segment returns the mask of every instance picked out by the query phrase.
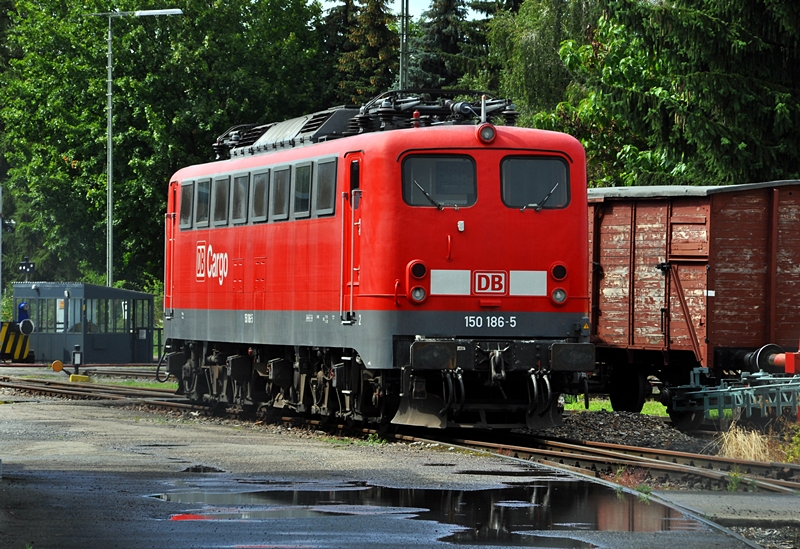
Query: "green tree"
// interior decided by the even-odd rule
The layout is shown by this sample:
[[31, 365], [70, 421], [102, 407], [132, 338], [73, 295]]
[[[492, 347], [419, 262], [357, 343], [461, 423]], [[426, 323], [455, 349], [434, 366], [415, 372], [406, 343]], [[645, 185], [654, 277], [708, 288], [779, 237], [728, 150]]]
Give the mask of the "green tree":
[[465, 73], [459, 81], [459, 87], [465, 89], [477, 89], [497, 92], [500, 88], [500, 73], [508, 62], [497, 55], [493, 55], [490, 45], [489, 35], [492, 23], [499, 17], [513, 17], [519, 10], [523, 0], [471, 0], [466, 3], [474, 15], [479, 14], [483, 17], [473, 17], [466, 20], [464, 24], [465, 43], [462, 48], [463, 63], [465, 67]]
[[565, 40], [582, 40], [587, 28], [595, 25], [600, 13], [598, 0], [525, 0], [517, 13], [505, 12], [498, 14], [490, 25], [489, 39], [491, 46], [491, 61], [500, 68], [499, 85], [502, 94], [513, 98], [523, 117], [520, 122], [530, 124], [534, 114], [543, 111], [551, 111], [566, 98], [566, 88], [574, 80], [559, 54], [561, 42]]
[[713, 184], [741, 183], [798, 177], [800, 173], [800, 137], [795, 130], [800, 119], [800, 73], [794, 69], [800, 61], [800, 4], [791, 0], [722, 0], [651, 2], [639, 0], [606, 0], [608, 13], [588, 43], [567, 42], [562, 54], [575, 75], [575, 94], [570, 104], [562, 104], [557, 112], [540, 120], [555, 127], [572, 128], [605, 164], [596, 183], [609, 184], [660, 184], [678, 183]]
[[429, 10], [423, 13], [419, 26], [419, 32], [410, 43], [410, 49], [413, 53], [414, 62], [409, 69], [409, 83], [411, 87], [434, 89], [454, 87], [465, 72], [466, 66], [464, 57], [462, 56], [466, 41], [465, 31], [466, 7], [464, 0], [433, 0]]
[[395, 80], [399, 62], [399, 39], [396, 29], [396, 17], [388, 11], [387, 0], [361, 0], [356, 24], [349, 36], [349, 41], [353, 46], [353, 51], [343, 51], [338, 61], [338, 68], [340, 75], [339, 87], [343, 96], [353, 103], [361, 103], [390, 88]]
[[[115, 280], [126, 280], [133, 288], [144, 288], [163, 276], [163, 218], [168, 177], [179, 167], [212, 159], [211, 142], [228, 127], [236, 123], [281, 120], [315, 109], [325, 83], [318, 77], [324, 54], [318, 29], [321, 14], [319, 5], [301, 0], [233, 0], [206, 5], [191, 2], [180, 17], [114, 17], [114, 195]], [[9, 166], [6, 188], [11, 196], [18, 227], [13, 243], [37, 261], [37, 274], [44, 279], [104, 280], [105, 265], [106, 189], [106, 17], [85, 17], [86, 12], [107, 12], [109, 5], [95, 1], [79, 6], [55, 0], [17, 0], [8, 35], [10, 46], [20, 53], [0, 78], [0, 122], [5, 129], [0, 146]]]
[[[323, 34], [327, 59], [336, 60], [346, 53], [350, 53], [356, 50], [356, 45], [351, 41], [351, 37], [358, 23], [357, 20], [358, 10], [354, 0], [342, 0], [330, 8], [324, 18]], [[353, 98], [338, 85], [342, 76], [334, 62], [326, 65], [327, 78], [330, 82], [329, 87], [329, 103], [342, 101], [349, 102]]]

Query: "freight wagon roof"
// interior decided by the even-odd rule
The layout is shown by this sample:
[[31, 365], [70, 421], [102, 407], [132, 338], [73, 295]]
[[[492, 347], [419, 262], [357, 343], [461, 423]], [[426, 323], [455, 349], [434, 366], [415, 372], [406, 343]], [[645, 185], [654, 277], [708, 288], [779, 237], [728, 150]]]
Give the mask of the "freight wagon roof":
[[800, 185], [800, 180], [783, 180], [777, 181], [734, 185], [714, 186], [687, 186], [683, 185], [667, 186], [637, 186], [623, 187], [589, 188], [588, 193], [589, 200], [599, 201], [616, 198], [624, 199], [635, 198], [647, 199], [651, 198], [684, 197], [700, 197], [715, 194], [747, 191], [756, 189]]

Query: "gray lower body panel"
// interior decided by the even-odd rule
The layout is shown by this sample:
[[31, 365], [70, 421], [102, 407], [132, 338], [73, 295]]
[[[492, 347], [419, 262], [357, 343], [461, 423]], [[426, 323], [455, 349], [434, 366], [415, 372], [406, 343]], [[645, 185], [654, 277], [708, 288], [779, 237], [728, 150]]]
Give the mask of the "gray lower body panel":
[[393, 339], [397, 336], [453, 337], [475, 339], [576, 339], [585, 318], [582, 313], [487, 313], [440, 311], [368, 311], [357, 313], [352, 324], [342, 323], [338, 312], [322, 311], [299, 312], [289, 311], [181, 310], [176, 309], [172, 318], [165, 320], [166, 337], [174, 339], [261, 345], [287, 345], [350, 348], [356, 349], [368, 369], [382, 369], [403, 366], [393, 364]]

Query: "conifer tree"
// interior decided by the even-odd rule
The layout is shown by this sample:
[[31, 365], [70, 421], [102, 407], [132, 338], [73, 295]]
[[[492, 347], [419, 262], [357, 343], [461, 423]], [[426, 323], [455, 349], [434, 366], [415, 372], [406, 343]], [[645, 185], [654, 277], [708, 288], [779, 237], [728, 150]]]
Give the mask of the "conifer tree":
[[434, 89], [440, 89], [455, 86], [465, 71], [466, 65], [462, 56], [465, 43], [466, 6], [463, 0], [433, 0], [429, 10], [423, 13], [418, 36], [414, 38], [411, 47], [415, 61], [409, 71], [409, 79], [411, 87]]
[[342, 52], [337, 63], [340, 75], [339, 87], [341, 95], [354, 103], [361, 103], [389, 89], [394, 82], [399, 63], [399, 37], [393, 29], [396, 25], [396, 18], [388, 9], [387, 0], [361, 0], [356, 24], [348, 38], [354, 49]]
[[327, 105], [343, 101], [348, 102], [352, 98], [340, 88], [339, 83], [343, 78], [338, 68], [338, 60], [345, 53], [353, 52], [356, 48], [351, 39], [351, 35], [357, 25], [358, 10], [354, 0], [339, 0], [339, 3], [331, 7], [324, 18], [324, 40], [327, 57], [331, 62], [330, 66], [323, 69], [328, 75], [327, 77], [330, 81], [327, 92], [321, 101]]

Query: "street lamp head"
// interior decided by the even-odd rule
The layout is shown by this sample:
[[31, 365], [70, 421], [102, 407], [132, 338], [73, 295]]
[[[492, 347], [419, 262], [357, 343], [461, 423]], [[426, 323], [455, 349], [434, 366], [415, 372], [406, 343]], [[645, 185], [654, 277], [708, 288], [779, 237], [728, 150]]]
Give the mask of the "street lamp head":
[[182, 15], [183, 13], [182, 9], [177, 8], [175, 9], [149, 10], [144, 10], [134, 11], [133, 15], [137, 17], [146, 16], [169, 15]]
[[107, 12], [95, 13], [88, 13], [83, 15], [90, 16], [116, 17], [133, 16], [138, 17], [147, 16], [170, 15], [182, 15], [183, 13], [182, 9], [176, 8], [172, 9], [152, 10], [122, 11]]

